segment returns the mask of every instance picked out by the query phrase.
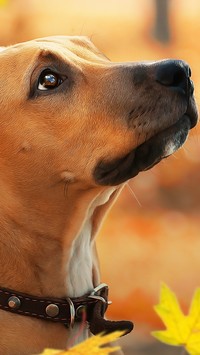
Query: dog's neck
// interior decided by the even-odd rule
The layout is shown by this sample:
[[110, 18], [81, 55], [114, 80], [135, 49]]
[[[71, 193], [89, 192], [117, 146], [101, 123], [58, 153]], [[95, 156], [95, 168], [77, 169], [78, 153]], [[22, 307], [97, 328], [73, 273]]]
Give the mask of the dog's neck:
[[95, 242], [94, 237], [96, 233], [95, 227], [96, 228], [100, 226], [95, 226], [96, 220], [98, 217], [94, 215], [97, 213], [97, 209], [99, 209], [103, 206], [105, 207], [109, 200], [115, 189], [111, 188], [99, 194], [89, 205], [85, 215], [81, 229], [73, 241], [70, 249], [70, 253], [68, 258], [67, 267], [67, 292], [69, 297], [75, 297], [80, 296], [90, 291], [100, 282], [98, 269], [94, 263], [97, 262], [95, 252]]
[[[69, 189], [65, 198], [65, 204], [59, 208], [56, 200], [53, 208], [52, 204], [37, 205], [37, 200], [32, 199], [32, 206], [18, 204], [15, 216], [9, 216], [9, 213], [3, 215], [0, 221], [1, 226], [0, 247], [1, 272], [0, 279], [0, 285], [23, 292], [41, 296], [58, 297], [74, 297], [83, 295], [89, 291], [100, 282], [98, 267], [98, 262], [95, 253], [94, 237], [107, 210], [111, 205], [118, 193], [115, 187], [96, 191], [95, 189], [76, 192]], [[8, 223], [13, 225], [12, 231], [6, 229]], [[46, 215], [43, 211], [47, 208]], [[12, 272], [10, 269], [12, 264]]]

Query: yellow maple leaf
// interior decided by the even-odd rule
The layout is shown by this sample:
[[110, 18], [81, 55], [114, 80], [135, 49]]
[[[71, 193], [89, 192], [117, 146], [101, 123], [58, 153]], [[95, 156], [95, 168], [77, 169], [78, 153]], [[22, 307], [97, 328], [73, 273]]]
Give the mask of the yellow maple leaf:
[[7, 4], [7, 0], [0, 0], [0, 6], [6, 5]]
[[160, 298], [160, 303], [155, 306], [155, 310], [162, 320], [166, 327], [166, 330], [160, 331], [155, 331], [151, 334], [160, 341], [170, 345], [179, 346], [183, 346], [187, 350], [190, 355], [200, 355], [200, 289], [197, 289], [194, 295], [188, 315], [184, 315], [180, 307], [177, 299], [175, 294], [163, 283], [161, 287]]
[[118, 347], [104, 347], [102, 348], [100, 347], [110, 342], [112, 342], [116, 340], [121, 336], [122, 336], [124, 332], [120, 331], [116, 331], [107, 335], [97, 335], [99, 336], [92, 337], [81, 343], [68, 350], [64, 351], [49, 349], [45, 349], [43, 353], [39, 355], [87, 355], [85, 354], [92, 355], [106, 355], [110, 354], [115, 351], [121, 349]]

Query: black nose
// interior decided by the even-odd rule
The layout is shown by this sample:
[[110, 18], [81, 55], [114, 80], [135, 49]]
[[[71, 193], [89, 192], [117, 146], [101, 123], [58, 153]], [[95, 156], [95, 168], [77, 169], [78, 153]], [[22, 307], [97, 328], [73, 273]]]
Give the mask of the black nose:
[[189, 88], [191, 92], [191, 81], [190, 83], [191, 70], [189, 66], [184, 62], [180, 60], [168, 60], [161, 62], [157, 68], [156, 73], [156, 81], [162, 85], [165, 86], [169, 87], [186, 95], [188, 93]]

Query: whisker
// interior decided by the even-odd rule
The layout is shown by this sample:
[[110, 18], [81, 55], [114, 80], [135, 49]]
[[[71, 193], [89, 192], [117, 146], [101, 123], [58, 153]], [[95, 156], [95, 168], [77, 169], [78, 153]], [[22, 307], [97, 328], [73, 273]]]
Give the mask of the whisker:
[[189, 148], [184, 146], [182, 148], [185, 153], [187, 153], [191, 154], [191, 152]]
[[139, 206], [142, 207], [142, 205], [136, 195], [132, 189], [132, 188], [129, 184], [128, 182], [126, 185], [128, 188], [131, 194], [135, 199]]
[[[157, 166], [153, 167], [152, 169], [150, 169], [148, 173], [151, 175], [155, 176], [156, 178], [159, 177], [160, 177], [160, 172]], [[161, 161], [160, 163], [161, 165], [163, 161]]]
[[170, 155], [174, 158], [174, 159], [179, 160], [179, 159], [178, 155], [177, 157], [174, 153]]
[[80, 36], [82, 36], [84, 32], [85, 28], [85, 23], [83, 23], [80, 31]]
[[188, 140], [192, 140], [193, 141], [197, 144], [199, 144], [199, 137], [200, 137], [197, 127], [194, 127], [193, 130], [190, 135], [188, 139]]

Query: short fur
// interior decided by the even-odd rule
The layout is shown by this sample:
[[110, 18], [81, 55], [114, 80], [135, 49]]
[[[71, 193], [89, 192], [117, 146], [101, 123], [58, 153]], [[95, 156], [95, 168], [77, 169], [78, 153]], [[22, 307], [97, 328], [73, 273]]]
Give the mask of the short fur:
[[[1, 107], [0, 128], [0, 285], [32, 295], [54, 297], [71, 297], [84, 295], [101, 282], [94, 238], [104, 217], [123, 187], [124, 183], [111, 186], [100, 185], [94, 178], [95, 167], [103, 159], [113, 159], [122, 157], [154, 135], [173, 124], [185, 109], [177, 97], [156, 83], [154, 79], [155, 66], [151, 63], [144, 65], [144, 70], [137, 74], [140, 63], [113, 63], [100, 53], [87, 38], [62, 36], [40, 39], [5, 48], [0, 54], [0, 103]], [[0, 353], [6, 355], [24, 355], [40, 353], [45, 347], [62, 349], [66, 347], [70, 332], [62, 325], [0, 311]], [[50, 67], [64, 75], [65, 81], [57, 89], [49, 91], [37, 91], [38, 78], [42, 70]]]

